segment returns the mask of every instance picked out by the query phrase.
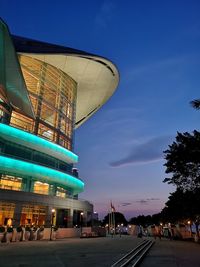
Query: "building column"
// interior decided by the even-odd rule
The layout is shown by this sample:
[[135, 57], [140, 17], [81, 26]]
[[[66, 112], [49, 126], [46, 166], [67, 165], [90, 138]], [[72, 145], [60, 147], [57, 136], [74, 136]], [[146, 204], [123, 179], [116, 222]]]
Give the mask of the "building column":
[[53, 184], [53, 187], [50, 187], [49, 190], [49, 195], [54, 196], [56, 196], [57, 187], [56, 184]]
[[52, 211], [52, 210], [56, 208], [52, 207], [49, 207], [49, 205], [46, 209], [45, 224], [47, 227], [51, 227], [53, 221], [53, 224], [56, 224], [56, 210], [53, 214]]
[[34, 185], [34, 181], [32, 181], [32, 180], [28, 178], [29, 179], [26, 179], [25, 191], [28, 192], [33, 192]]
[[83, 219], [82, 223], [83, 227], [87, 227], [87, 211], [85, 211], [87, 210], [83, 211], [83, 218], [81, 219]]
[[74, 212], [73, 209], [69, 209], [68, 216], [68, 227], [71, 228], [73, 227], [73, 216]]
[[22, 204], [20, 203], [16, 203], [15, 210], [14, 209], [13, 223], [13, 227], [16, 227], [20, 225], [21, 216], [22, 208]]

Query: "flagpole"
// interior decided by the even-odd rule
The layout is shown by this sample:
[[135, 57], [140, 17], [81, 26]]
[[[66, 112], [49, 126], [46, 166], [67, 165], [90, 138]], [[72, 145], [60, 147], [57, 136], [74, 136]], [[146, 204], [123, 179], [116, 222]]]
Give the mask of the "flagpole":
[[111, 200], [110, 206], [111, 208], [111, 213], [109, 214], [110, 216], [110, 227], [112, 236], [115, 235], [115, 230], [116, 232], [115, 225], [115, 207], [113, 205]]
[[114, 232], [113, 230], [115, 236], [115, 212], [113, 210], [112, 214], [113, 212], [113, 226]]
[[109, 217], [108, 230], [109, 235], [111, 231], [110, 232], [111, 224], [111, 214], [109, 209]]
[[112, 201], [110, 201], [110, 208], [109, 217], [110, 221], [109, 228], [110, 232], [108, 233], [112, 235], [113, 238], [113, 232], [114, 234], [113, 227], [113, 215], [112, 210], [113, 212], [112, 205]]

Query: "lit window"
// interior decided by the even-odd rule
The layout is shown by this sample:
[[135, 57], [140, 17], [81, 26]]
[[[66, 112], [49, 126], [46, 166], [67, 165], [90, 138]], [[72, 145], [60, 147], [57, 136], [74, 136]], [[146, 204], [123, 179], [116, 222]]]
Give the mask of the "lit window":
[[45, 220], [46, 214], [45, 208], [46, 207], [42, 206], [23, 205], [22, 209], [21, 216], [20, 224], [23, 225], [43, 225], [45, 224]]
[[65, 188], [57, 187], [56, 196], [64, 198], [67, 196], [67, 190], [63, 189]]
[[[51, 141], [58, 143], [71, 150], [72, 142], [72, 134], [75, 117], [74, 112], [77, 93], [77, 83], [68, 75], [62, 71], [48, 64], [33, 58], [21, 55], [19, 57], [24, 77], [32, 104], [36, 117], [36, 123], [28, 118], [27, 121], [21, 114], [17, 115], [13, 113], [11, 120], [11, 125], [33, 133]], [[62, 132], [63, 138], [58, 136], [60, 131]], [[38, 127], [38, 121], [39, 123], [39, 130]], [[46, 126], [42, 126], [43, 123]]]
[[12, 176], [6, 175], [2, 175], [1, 179], [0, 180], [0, 187], [1, 189], [5, 189], [12, 190], [21, 191], [22, 183], [22, 178], [20, 178]]
[[49, 194], [49, 184], [40, 182], [41, 181], [37, 181], [34, 183], [34, 187], [33, 192], [35, 193], [47, 195]]
[[11, 118], [10, 125], [24, 130], [29, 132], [33, 132], [33, 129], [34, 125], [33, 120], [14, 111], [13, 110]]
[[49, 140], [54, 141], [56, 140], [56, 132], [44, 125], [40, 123], [39, 125], [38, 134], [39, 136], [43, 136], [44, 138]]
[[12, 223], [13, 215], [14, 217], [15, 204], [13, 203], [0, 202], [0, 225], [9, 225], [7, 224]]

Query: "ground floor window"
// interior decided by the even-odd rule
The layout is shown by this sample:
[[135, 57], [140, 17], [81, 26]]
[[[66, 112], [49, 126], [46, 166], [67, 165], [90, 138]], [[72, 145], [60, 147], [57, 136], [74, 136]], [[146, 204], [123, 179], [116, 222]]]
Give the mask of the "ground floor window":
[[83, 211], [79, 210], [74, 210], [73, 215], [73, 226], [78, 227], [82, 227], [83, 225], [83, 218], [84, 214]]
[[70, 226], [72, 222], [72, 218], [70, 216], [70, 209], [57, 209], [56, 220], [56, 224], [60, 227], [69, 227], [69, 224]]
[[23, 225], [45, 225], [46, 208], [45, 206], [27, 205], [23, 205], [22, 210], [20, 224]]
[[13, 218], [14, 216], [15, 204], [13, 203], [0, 202], [0, 225], [10, 225], [8, 226], [12, 225]]

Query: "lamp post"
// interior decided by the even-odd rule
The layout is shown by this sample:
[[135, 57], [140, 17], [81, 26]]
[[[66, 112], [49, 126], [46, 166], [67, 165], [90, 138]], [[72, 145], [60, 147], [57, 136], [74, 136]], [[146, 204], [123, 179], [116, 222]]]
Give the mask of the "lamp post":
[[83, 217], [84, 213], [82, 211], [80, 214], [80, 224], [81, 230], [80, 228], [81, 232], [81, 236], [82, 235], [82, 231], [83, 221]]
[[51, 212], [51, 223], [50, 236], [50, 241], [52, 241], [52, 233], [54, 220], [55, 214], [55, 209], [52, 209]]
[[190, 234], [192, 238], [192, 228], [190, 219], [187, 223], [190, 228]]
[[123, 231], [123, 223], [121, 223], [120, 230], [120, 238]]
[[106, 235], [110, 234], [109, 233], [109, 224], [107, 224], [105, 225], [106, 231]]

